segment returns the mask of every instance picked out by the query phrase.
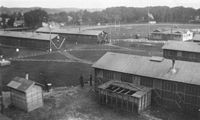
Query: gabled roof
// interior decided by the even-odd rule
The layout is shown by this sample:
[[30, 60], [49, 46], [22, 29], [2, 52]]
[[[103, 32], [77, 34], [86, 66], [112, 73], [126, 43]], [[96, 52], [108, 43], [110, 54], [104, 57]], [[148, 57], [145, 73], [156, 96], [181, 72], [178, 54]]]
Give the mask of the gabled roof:
[[172, 60], [168, 59], [164, 59], [161, 61], [153, 61], [152, 62], [151, 57], [140, 56], [125, 54], [107, 52], [104, 56], [100, 58], [97, 62], [92, 65], [92, 67], [102, 69], [119, 72], [143, 76], [160, 79], [185, 83], [200, 85], [200, 74], [199, 76], [200, 70], [200, 63], [182, 61], [176, 60], [175, 63], [176, 73], [172, 73]]
[[161, 32], [163, 30], [159, 29], [157, 29], [152, 32]]
[[189, 30], [187, 29], [179, 29], [175, 28], [177, 29], [173, 28], [174, 29], [168, 28], [164, 28], [166, 29], [157, 29], [152, 32], [152, 33], [156, 33], [157, 35], [157, 33], [162, 34], [177, 34], [178, 35], [187, 33]]
[[16, 77], [8, 83], [7, 86], [13, 89], [15, 89], [22, 92], [25, 92], [36, 83], [30, 80], [28, 80], [24, 78], [18, 77]]
[[40, 27], [42, 28], [38, 28], [36, 31], [36, 32], [43, 33], [51, 33], [49, 32], [56, 34], [72, 34], [87, 35], [95, 35], [96, 36], [103, 32], [104, 31], [98, 30], [81, 30], [80, 32], [78, 28], [71, 28], [67, 29], [59, 28], [51, 28], [51, 29], [48, 27]]
[[182, 51], [191, 52], [195, 52], [200, 53], [200, 45], [198, 43], [190, 42], [175, 41], [169, 41], [166, 43], [165, 44], [162, 48], [162, 49], [171, 50]]
[[193, 38], [193, 40], [198, 41], [200, 42], [200, 34], [195, 34]]
[[7, 31], [0, 31], [0, 36], [12, 37], [19, 38], [33, 39], [42, 40], [49, 40], [51, 38], [52, 39], [56, 37], [58, 35], [54, 34], [51, 34], [51, 36], [48, 34], [41, 33], [27, 32], [21, 32]]

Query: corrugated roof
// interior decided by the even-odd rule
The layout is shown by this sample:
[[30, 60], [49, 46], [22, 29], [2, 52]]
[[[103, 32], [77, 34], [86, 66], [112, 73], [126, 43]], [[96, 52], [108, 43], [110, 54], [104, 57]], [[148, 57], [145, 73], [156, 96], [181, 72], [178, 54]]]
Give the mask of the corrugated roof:
[[136, 75], [149, 77], [154, 78], [162, 79], [180, 82], [185, 83], [200, 85], [200, 74], [199, 76], [200, 70], [200, 64], [195, 62], [191, 62], [181, 61], [176, 60], [175, 63], [176, 73], [172, 73], [172, 60], [168, 59], [163, 59], [163, 60], [159, 62], [155, 61], [150, 61], [151, 57], [140, 56], [124, 54], [107, 52], [104, 56], [99, 59], [96, 63], [94, 63], [92, 67], [102, 69], [119, 72], [132, 74]]
[[63, 34], [72, 34], [87, 35], [95, 35], [96, 36], [103, 32], [104, 31], [98, 30], [81, 30], [80, 32], [78, 28], [62, 29], [64, 28], [51, 28], [51, 29], [50, 31], [49, 27], [42, 27], [40, 28], [39, 28], [35, 31], [37, 32], [48, 33], [52, 32], [50, 33], [60, 34], [58, 33]]
[[173, 50], [181, 51], [194, 52], [198, 52], [199, 54], [200, 50], [200, 45], [198, 43], [190, 42], [175, 41], [169, 41], [166, 43], [165, 44], [162, 48], [162, 49]]
[[200, 34], [195, 34], [193, 38], [193, 40], [198, 41], [200, 41]]
[[[21, 32], [7, 31], [0, 31], [0, 36], [5, 36], [9, 37], [22, 38], [32, 39], [43, 40], [49, 40], [50, 39], [50, 35], [48, 34], [41, 33], [27, 32]], [[55, 34], [51, 34], [51, 39], [55, 38], [57, 35]]]
[[26, 78], [15, 77], [14, 79], [7, 84], [7, 86], [13, 89], [14, 89], [18, 90], [22, 92], [26, 92], [26, 90], [27, 90], [35, 84], [36, 83], [30, 80], [24, 79]]

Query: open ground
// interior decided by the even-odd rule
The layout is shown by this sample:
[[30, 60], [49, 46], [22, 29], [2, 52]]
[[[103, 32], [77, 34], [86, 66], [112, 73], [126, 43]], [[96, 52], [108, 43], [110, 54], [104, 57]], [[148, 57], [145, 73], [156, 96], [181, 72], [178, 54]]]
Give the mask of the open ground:
[[[134, 40], [133, 38], [135, 34], [139, 34], [144, 37], [150, 32], [147, 30], [151, 30], [162, 27], [169, 27], [173, 24], [161, 24], [148, 26], [143, 24], [135, 25], [122, 25], [116, 28], [112, 26], [100, 27], [99, 26], [90, 28], [91, 29], [102, 29], [108, 32], [111, 30], [113, 42], [112, 44], [100, 45], [96, 45], [80, 44], [76, 45], [72, 44], [67, 44], [64, 50], [56, 51], [51, 53], [44, 51], [25, 49], [20, 49], [20, 52], [16, 53], [15, 48], [1, 47], [4, 56], [12, 62], [11, 66], [3, 68], [2, 72], [2, 76], [4, 85], [6, 85], [13, 77], [17, 76], [24, 77], [27, 71], [30, 75], [30, 79], [38, 82], [42, 84], [48, 83], [52, 83], [55, 90], [50, 94], [49, 92], [44, 98], [45, 106], [41, 108], [29, 113], [25, 113], [17, 109], [10, 108], [6, 109], [5, 114], [11, 118], [15, 120], [86, 120], [113, 120], [111, 119], [120, 120], [142, 120], [153, 119], [157, 120], [161, 119], [180, 120], [187, 120], [188, 117], [180, 113], [172, 112], [157, 108], [146, 111], [144, 114], [140, 115], [133, 114], [120, 112], [109, 108], [104, 107], [98, 104], [94, 94], [88, 91], [92, 88], [88, 87], [82, 89], [78, 87], [70, 87], [73, 86], [77, 86], [79, 83], [79, 79], [80, 75], [83, 75], [85, 81], [89, 81], [89, 75], [94, 73], [91, 66], [94, 62], [98, 60], [101, 56], [107, 52], [118, 52], [128, 54], [140, 55], [149, 56], [162, 56], [162, 49], [163, 42], [153, 42], [145, 40]], [[184, 28], [197, 28], [200, 26], [190, 25], [177, 25]], [[45, 80], [41, 78], [40, 73], [42, 73], [46, 76]], [[58, 87], [62, 87], [64, 89], [59, 89]], [[6, 87], [3, 88], [6, 90]]]

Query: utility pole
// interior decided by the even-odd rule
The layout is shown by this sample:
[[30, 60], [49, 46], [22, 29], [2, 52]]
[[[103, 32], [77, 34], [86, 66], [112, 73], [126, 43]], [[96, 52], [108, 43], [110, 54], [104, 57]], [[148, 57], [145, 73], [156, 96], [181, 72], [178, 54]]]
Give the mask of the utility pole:
[[0, 64], [1, 62], [0, 67], [0, 105], [2, 115], [4, 112], [3, 95], [3, 88], [4, 84], [3, 81], [3, 77], [2, 77], [4, 73], [4, 72], [6, 69], [11, 63], [10, 61], [4, 59], [2, 54], [0, 57]]
[[52, 46], [51, 45], [52, 41], [51, 36], [51, 25], [49, 23], [50, 35], [50, 50], [48, 51], [52, 52]]
[[0, 67], [1, 68], [0, 71], [0, 100], [1, 106], [0, 104], [1, 108], [1, 112], [3, 115], [4, 111], [3, 98], [3, 85], [2, 72], [2, 67]]

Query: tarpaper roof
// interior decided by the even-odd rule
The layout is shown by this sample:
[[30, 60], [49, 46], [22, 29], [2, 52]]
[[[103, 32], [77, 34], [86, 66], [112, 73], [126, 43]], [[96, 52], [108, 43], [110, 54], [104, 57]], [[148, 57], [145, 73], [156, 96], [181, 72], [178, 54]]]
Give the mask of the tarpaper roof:
[[169, 41], [166, 43], [165, 44], [162, 48], [162, 49], [173, 50], [182, 51], [191, 52], [195, 52], [200, 53], [200, 45], [198, 43], [190, 42], [175, 41]]
[[72, 34], [87, 35], [95, 35], [96, 36], [103, 32], [104, 31], [98, 30], [80, 30], [80, 32], [78, 28], [65, 29], [61, 28], [51, 28], [51, 29], [48, 27], [42, 27], [40, 28], [39, 28], [35, 31], [37, 32], [48, 33], [52, 32], [50, 33], [61, 34]]
[[56, 37], [58, 35], [52, 34], [51, 33], [51, 37], [49, 34], [40, 33], [28, 32], [21, 32], [7, 31], [0, 31], [0, 36], [12, 37], [19, 38], [33, 39], [42, 40], [50, 40], [50, 37], [52, 39]]
[[161, 61], [152, 60], [152, 58], [150, 57], [133, 55], [116, 53], [107, 52], [104, 56], [100, 58], [97, 62], [92, 65], [92, 67], [102, 69], [119, 72], [137, 75], [160, 79], [185, 83], [200, 85], [200, 74], [199, 76], [200, 70], [200, 64], [195, 62], [180, 61], [178, 60], [175, 61], [175, 65], [176, 73], [172, 72], [172, 60], [168, 59], [158, 59]]
[[15, 77], [14, 79], [7, 84], [7, 86], [13, 89], [15, 89], [22, 92], [25, 92], [36, 83], [30, 80], [24, 79], [26, 78]]

